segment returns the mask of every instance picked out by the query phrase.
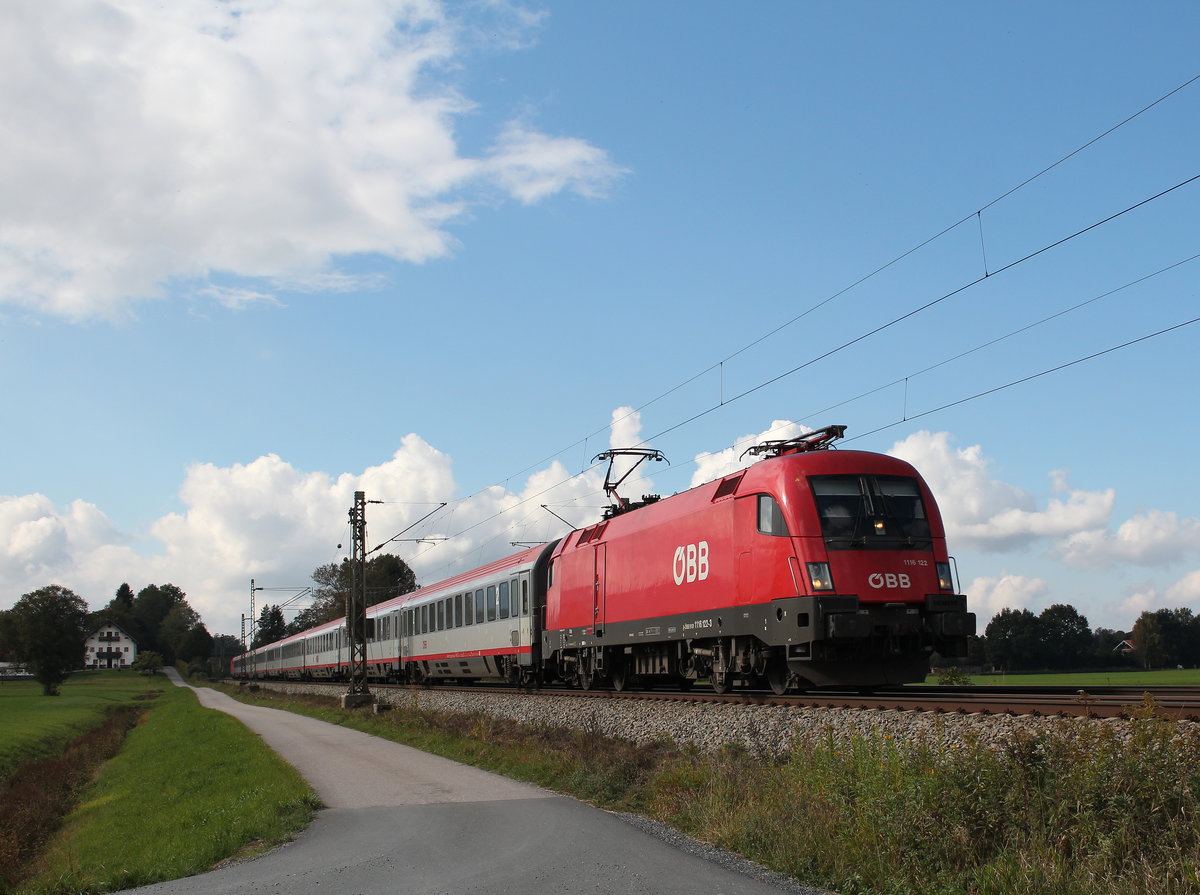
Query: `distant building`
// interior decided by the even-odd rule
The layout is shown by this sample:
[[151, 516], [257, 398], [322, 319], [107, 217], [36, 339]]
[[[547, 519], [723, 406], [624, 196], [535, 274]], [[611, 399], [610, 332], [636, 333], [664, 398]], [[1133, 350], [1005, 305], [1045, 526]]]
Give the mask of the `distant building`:
[[122, 628], [114, 622], [106, 622], [86, 639], [84, 667], [88, 669], [117, 669], [130, 667], [136, 658], [138, 650], [137, 642]]

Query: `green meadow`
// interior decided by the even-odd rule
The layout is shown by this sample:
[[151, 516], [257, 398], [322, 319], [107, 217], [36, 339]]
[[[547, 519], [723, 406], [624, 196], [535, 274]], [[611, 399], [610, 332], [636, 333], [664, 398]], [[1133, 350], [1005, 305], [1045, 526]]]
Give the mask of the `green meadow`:
[[33, 681], [0, 681], [0, 780], [4, 779], [20, 764], [31, 759], [59, 754], [66, 744], [87, 730], [100, 726], [110, 711], [123, 706], [135, 706], [152, 694], [171, 686], [164, 677], [146, 678], [127, 672], [79, 673], [70, 677], [59, 697], [44, 697], [40, 683]]
[[[1122, 687], [1200, 686], [1200, 669], [1143, 670], [1030, 674], [1010, 674], [976, 675], [970, 678], [972, 684], [1005, 687], [1038, 686], [1101, 687], [1105, 686]], [[937, 684], [937, 677], [929, 677], [926, 683]]]
[[[0, 725], [0, 755], [4, 756], [8, 786], [32, 774], [35, 784], [25, 802], [33, 802], [49, 781], [37, 779], [41, 762], [68, 761], [81, 750], [64, 747], [90, 728], [99, 728], [114, 709], [142, 710], [113, 755], [75, 792], [69, 812], [40, 823], [54, 827], [34, 857], [27, 856], [20, 868], [4, 868], [9, 876], [0, 889], [22, 895], [55, 895], [80, 892], [107, 892], [203, 872], [225, 859], [252, 854], [285, 840], [307, 824], [318, 804], [309, 786], [256, 736], [231, 717], [201, 707], [191, 691], [173, 686], [164, 678], [114, 672], [70, 678], [59, 697], [30, 697], [24, 685], [0, 687], [0, 717], [15, 723]], [[7, 812], [25, 814], [21, 804], [9, 804]], [[57, 764], [48, 774], [64, 776]]]

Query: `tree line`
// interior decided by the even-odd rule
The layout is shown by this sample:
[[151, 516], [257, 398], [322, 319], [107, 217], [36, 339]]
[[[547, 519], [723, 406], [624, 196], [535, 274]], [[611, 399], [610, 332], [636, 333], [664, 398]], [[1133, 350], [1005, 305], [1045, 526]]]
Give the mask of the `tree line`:
[[142, 663], [202, 663], [213, 653], [214, 640], [180, 588], [172, 584], [146, 586], [135, 595], [129, 583], [122, 583], [108, 604], [98, 611], [90, 612], [84, 599], [67, 587], [50, 585], [23, 595], [11, 609], [0, 612], [0, 657], [26, 665], [42, 685], [44, 694], [54, 695], [71, 671], [85, 666], [85, 638], [104, 624], [116, 623], [136, 641]]
[[1130, 631], [1090, 627], [1087, 618], [1069, 604], [1053, 604], [1037, 615], [1026, 609], [1005, 609], [994, 616], [981, 636], [973, 640], [967, 663], [1004, 671], [1071, 670], [1094, 668], [1131, 668], [1200, 667], [1200, 617], [1187, 608], [1163, 609], [1142, 612]]

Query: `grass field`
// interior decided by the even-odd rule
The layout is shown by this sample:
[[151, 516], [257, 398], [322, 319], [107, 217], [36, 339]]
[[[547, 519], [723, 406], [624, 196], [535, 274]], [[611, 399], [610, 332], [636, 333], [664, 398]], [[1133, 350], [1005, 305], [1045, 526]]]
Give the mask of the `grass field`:
[[4, 779], [20, 764], [33, 758], [59, 754], [64, 745], [86, 731], [102, 724], [108, 711], [124, 705], [135, 705], [145, 700], [150, 692], [163, 690], [170, 685], [163, 676], [151, 679], [128, 672], [94, 672], [73, 675], [63, 686], [61, 696], [44, 697], [40, 683], [32, 681], [0, 681], [0, 780]]
[[[1093, 687], [1110, 686], [1121, 687], [1200, 686], [1200, 669], [1165, 669], [1145, 671], [1070, 672], [1066, 673], [988, 675], [971, 676], [971, 683], [978, 685], [1011, 687], [1028, 686], [1050, 686]], [[930, 677], [926, 683], [937, 684], [937, 677]]]
[[[106, 892], [202, 872], [221, 860], [258, 851], [287, 839], [308, 822], [318, 804], [309, 786], [256, 736], [229, 716], [202, 708], [191, 691], [174, 687], [163, 676], [151, 679], [109, 672], [90, 679], [71, 678], [60, 697], [39, 697], [47, 706], [31, 700], [15, 688], [0, 691], [0, 717], [20, 720], [11, 733], [5, 723], [0, 741], [10, 753], [47, 754], [103, 712], [104, 705], [141, 704], [147, 708], [114, 758], [105, 764], [94, 782], [79, 794], [79, 801], [36, 864], [34, 874], [11, 890], [18, 895], [56, 895], [80, 892]], [[160, 690], [153, 702], [137, 699], [140, 691]]]

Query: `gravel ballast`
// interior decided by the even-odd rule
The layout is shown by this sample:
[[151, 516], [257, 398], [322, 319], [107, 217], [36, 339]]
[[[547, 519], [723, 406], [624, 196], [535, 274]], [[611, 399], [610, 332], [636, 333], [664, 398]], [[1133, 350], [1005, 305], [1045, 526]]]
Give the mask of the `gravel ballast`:
[[[1120, 733], [1128, 729], [1130, 722], [1123, 720], [949, 713], [838, 708], [731, 705], [681, 701], [588, 698], [509, 692], [485, 693], [452, 692], [430, 689], [380, 688], [373, 692], [381, 704], [471, 715], [481, 713], [529, 725], [582, 729], [643, 744], [666, 739], [709, 752], [734, 743], [754, 753], [780, 755], [799, 743], [812, 744], [843, 741], [858, 736], [878, 735], [900, 742], [921, 742], [950, 746], [971, 741], [997, 749], [1021, 732], [1043, 729], [1048, 722], [1111, 725]], [[259, 686], [291, 694], [332, 695], [343, 693], [344, 685], [288, 682], [260, 682]], [[1179, 735], [1200, 736], [1200, 724], [1180, 721]]]

